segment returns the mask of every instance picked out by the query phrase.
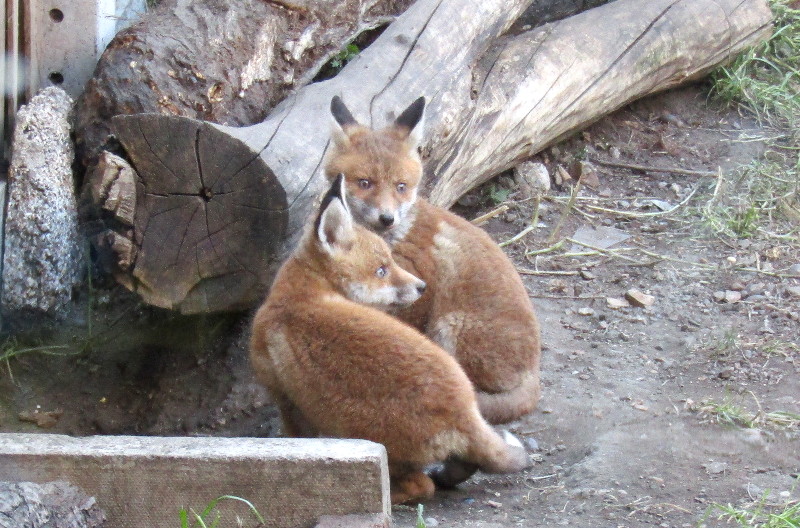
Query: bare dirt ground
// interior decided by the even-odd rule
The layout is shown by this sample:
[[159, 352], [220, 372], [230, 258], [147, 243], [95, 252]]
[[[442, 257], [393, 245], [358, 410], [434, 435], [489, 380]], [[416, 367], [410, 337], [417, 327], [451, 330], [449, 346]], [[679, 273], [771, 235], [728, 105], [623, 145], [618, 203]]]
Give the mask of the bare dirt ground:
[[[540, 317], [544, 346], [542, 365], [543, 395], [539, 410], [508, 427], [525, 440], [536, 462], [530, 470], [514, 476], [476, 476], [455, 491], [441, 492], [423, 506], [428, 526], [480, 527], [541, 526], [645, 526], [678, 527], [725, 525], [709, 512], [712, 504], [751, 502], [766, 494], [768, 504], [800, 500], [800, 428], [773, 423], [776, 410], [800, 415], [800, 276], [800, 248], [786, 239], [760, 233], [744, 238], [716, 236], [697, 211], [732, 190], [708, 175], [639, 171], [601, 165], [597, 160], [732, 174], [734, 168], [764, 156], [764, 143], [752, 139], [767, 134], [754, 121], [708, 102], [703, 86], [692, 86], [645, 99], [619, 111], [538, 157], [554, 173], [578, 159], [592, 160], [597, 180], [584, 185], [559, 237], [572, 237], [581, 226], [614, 230], [629, 237], [603, 252], [571, 243], [534, 256], [524, 253], [553, 246], [549, 238], [569, 195], [569, 186], [555, 186], [540, 208], [540, 228], [506, 248], [520, 270]], [[21, 354], [0, 368], [0, 431], [47, 431], [74, 434], [158, 434], [272, 436], [279, 432], [276, 414], [264, 390], [254, 382], [246, 361], [248, 316], [186, 318], [139, 306], [121, 291], [95, 287], [83, 325], [46, 337], [88, 350], [78, 355]], [[500, 243], [527, 227], [533, 208], [511, 179], [499, 179], [475, 192], [458, 211], [471, 218], [495, 208], [500, 200], [511, 208], [484, 225]], [[632, 288], [653, 297], [650, 307], [611, 307]], [[735, 412], [737, 407], [754, 415], [754, 428], [718, 422], [722, 411]], [[395, 507], [396, 526], [414, 527], [416, 507]]]

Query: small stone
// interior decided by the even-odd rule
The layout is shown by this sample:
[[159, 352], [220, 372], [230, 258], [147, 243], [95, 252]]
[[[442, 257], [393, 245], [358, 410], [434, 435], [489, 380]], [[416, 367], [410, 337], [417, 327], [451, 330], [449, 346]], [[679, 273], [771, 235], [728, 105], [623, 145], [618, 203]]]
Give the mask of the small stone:
[[479, 197], [473, 194], [468, 194], [461, 197], [458, 201], [458, 205], [465, 207], [474, 207], [478, 205], [480, 200]]
[[621, 152], [619, 148], [615, 146], [611, 146], [609, 150], [610, 156], [614, 159], [619, 159], [621, 156]]
[[526, 449], [530, 451], [537, 451], [540, 449], [538, 443], [536, 439], [532, 437], [526, 437], [523, 439], [523, 443]]
[[555, 183], [560, 186], [567, 182], [571, 181], [572, 178], [568, 171], [561, 165], [557, 165], [555, 177]]
[[724, 294], [724, 301], [727, 303], [732, 303], [739, 302], [742, 298], [742, 294], [737, 291], [727, 290]]
[[515, 189], [515, 182], [512, 177], [503, 175], [498, 177], [497, 181], [500, 186], [506, 189]]
[[577, 313], [580, 315], [587, 316], [591, 316], [595, 314], [595, 310], [589, 307], [583, 307], [578, 309]]
[[502, 507], [502, 503], [495, 501], [491, 500], [487, 500], [485, 504], [493, 508], [498, 509]]
[[729, 286], [729, 290], [742, 292], [741, 291], [745, 290], [746, 286], [745, 284], [740, 281], [733, 281]]
[[551, 183], [549, 171], [543, 163], [536, 161], [526, 161], [517, 166], [514, 171], [516, 182], [522, 192], [523, 196], [527, 198], [541, 195], [549, 191]]
[[599, 177], [595, 168], [590, 162], [584, 161], [580, 161], [577, 165], [575, 173], [577, 178], [585, 185], [590, 188], [596, 190], [600, 185]]
[[721, 474], [725, 472], [727, 468], [727, 463], [723, 462], [712, 462], [703, 466], [709, 474]]
[[798, 263], [793, 265], [787, 270], [788, 274], [795, 276], [799, 276], [800, 278], [800, 263]]
[[425, 527], [428, 528], [433, 528], [438, 526], [439, 524], [437, 520], [432, 517], [428, 517], [424, 519]]
[[597, 276], [591, 272], [587, 270], [581, 270], [580, 273], [581, 278], [588, 281], [589, 280], [594, 280]]
[[582, 380], [586, 380], [590, 379], [590, 376], [586, 374], [581, 374], [577, 377]]
[[626, 300], [631, 303], [631, 305], [643, 308], [651, 306], [655, 303], [655, 297], [651, 295], [646, 294], [636, 289], [629, 289], [625, 294]]
[[606, 300], [609, 308], [614, 309], [619, 309], [623, 308], [630, 307], [630, 304], [626, 299], [608, 297]]
[[787, 287], [786, 288], [786, 292], [791, 295], [795, 297], [800, 297], [800, 286], [789, 286]]
[[727, 380], [731, 378], [733, 374], [733, 368], [728, 367], [719, 372], [717, 375], [718, 378]]

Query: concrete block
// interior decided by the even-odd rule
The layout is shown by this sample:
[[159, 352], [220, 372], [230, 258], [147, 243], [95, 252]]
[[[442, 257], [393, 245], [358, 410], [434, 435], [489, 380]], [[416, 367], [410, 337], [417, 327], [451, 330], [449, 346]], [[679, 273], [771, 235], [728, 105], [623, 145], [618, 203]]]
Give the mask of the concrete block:
[[32, 91], [52, 85], [59, 86], [74, 98], [78, 97], [89, 79], [100, 56], [117, 31], [132, 24], [147, 8], [144, 0], [30, 0], [30, 34]]
[[331, 516], [327, 515], [320, 517], [319, 521], [315, 528], [391, 528], [391, 521], [390, 517], [384, 514], [352, 514], [341, 516]]
[[70, 135], [69, 115], [72, 105], [70, 97], [60, 88], [51, 87], [43, 90], [18, 111], [14, 135], [14, 146], [10, 169], [5, 224], [2, 307], [6, 314], [23, 315], [27, 312], [44, 313], [58, 317], [71, 300], [73, 287], [79, 284], [86, 270], [84, 256], [86, 243], [78, 228], [78, 217], [72, 169], [74, 150]]
[[[314, 526], [321, 515], [377, 514], [385, 518], [390, 515], [389, 486], [386, 452], [382, 445], [360, 440], [220, 438], [214, 437], [182, 438], [107, 436], [76, 438], [60, 435], [32, 434], [0, 434], [0, 481], [48, 482], [58, 480], [67, 481], [96, 497], [98, 506], [106, 512], [109, 528], [173, 528], [179, 525], [179, 509], [189, 507], [200, 513], [210, 501], [222, 495], [232, 495], [249, 500], [259, 511], [270, 528], [306, 528]], [[237, 526], [236, 518], [252, 519], [246, 507], [234, 500], [219, 503], [220, 526]]]

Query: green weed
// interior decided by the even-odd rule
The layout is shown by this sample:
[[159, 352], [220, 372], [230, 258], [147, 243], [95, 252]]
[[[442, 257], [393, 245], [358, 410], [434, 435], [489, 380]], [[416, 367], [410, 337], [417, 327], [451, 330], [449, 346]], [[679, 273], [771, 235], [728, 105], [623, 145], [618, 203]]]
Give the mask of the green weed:
[[340, 70], [350, 61], [358, 55], [361, 51], [357, 45], [353, 43], [350, 43], [336, 55], [332, 58], [329, 64], [335, 70]]
[[512, 190], [493, 182], [485, 188], [485, 196], [492, 205], [498, 205], [503, 203], [508, 200]]
[[759, 500], [752, 504], [738, 507], [730, 504], [723, 504], [714, 503], [707, 515], [716, 515], [716, 520], [723, 520], [728, 523], [733, 522], [744, 528], [800, 528], [800, 503], [790, 503], [778, 505], [772, 505], [767, 502], [770, 491], [766, 491]]
[[64, 356], [77, 355], [81, 351], [77, 351], [66, 345], [22, 346], [15, 337], [9, 337], [0, 346], [0, 363], [4, 363], [8, 374], [12, 382], [14, 381], [13, 372], [11, 368], [11, 359], [27, 354], [35, 354], [35, 353], [54, 356]]
[[422, 504], [418, 504], [417, 511], [417, 516], [415, 528], [426, 528], [426, 524], [423, 517], [424, 506]]
[[721, 403], [710, 399], [703, 400], [698, 404], [690, 404], [689, 408], [699, 414], [704, 420], [709, 422], [748, 428], [764, 428], [769, 427], [787, 429], [795, 429], [800, 428], [800, 414], [784, 411], [774, 411], [766, 412], [761, 409], [759, 403], [759, 410], [755, 413], [748, 410], [741, 405], [735, 403], [726, 396]]
[[776, 151], [770, 151], [766, 154], [774, 160], [759, 160], [742, 167], [731, 175], [721, 175], [717, 187], [718, 192], [706, 203], [701, 212], [704, 225], [715, 233], [737, 238], [748, 238], [761, 234], [774, 237], [792, 240], [797, 238], [800, 227], [800, 158], [792, 165]]
[[[180, 528], [218, 528], [221, 515], [217, 509], [218, 504], [223, 501], [236, 501], [245, 504], [253, 516], [258, 522], [260, 527], [265, 525], [265, 520], [251, 502], [240, 497], [229, 495], [223, 495], [209, 502], [203, 511], [198, 514], [193, 508], [179, 510]], [[213, 513], [213, 520], [211, 518]]]

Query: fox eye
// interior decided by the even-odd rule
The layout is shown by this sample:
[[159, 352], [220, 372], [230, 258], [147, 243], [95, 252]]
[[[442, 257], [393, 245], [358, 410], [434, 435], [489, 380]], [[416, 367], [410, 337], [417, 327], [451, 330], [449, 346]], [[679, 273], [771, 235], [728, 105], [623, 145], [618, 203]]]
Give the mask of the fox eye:
[[366, 179], [358, 179], [358, 184], [361, 189], [368, 189], [370, 188], [372, 184], [370, 180]]
[[406, 190], [406, 183], [398, 183], [396, 186], [397, 191], [401, 193], [404, 193]]
[[387, 275], [388, 271], [386, 266], [385, 265], [381, 265], [376, 271], [376, 276], [379, 278], [383, 278]]

